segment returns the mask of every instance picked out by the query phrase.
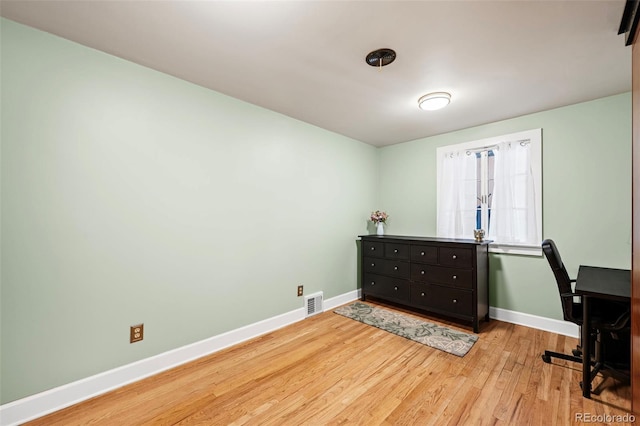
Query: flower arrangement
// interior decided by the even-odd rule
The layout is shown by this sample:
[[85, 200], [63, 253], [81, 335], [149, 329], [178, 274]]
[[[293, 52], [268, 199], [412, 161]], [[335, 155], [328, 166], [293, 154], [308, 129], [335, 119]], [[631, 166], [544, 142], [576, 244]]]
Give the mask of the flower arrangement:
[[385, 223], [389, 216], [386, 212], [377, 210], [371, 213], [371, 215], [370, 220], [376, 224], [381, 223]]

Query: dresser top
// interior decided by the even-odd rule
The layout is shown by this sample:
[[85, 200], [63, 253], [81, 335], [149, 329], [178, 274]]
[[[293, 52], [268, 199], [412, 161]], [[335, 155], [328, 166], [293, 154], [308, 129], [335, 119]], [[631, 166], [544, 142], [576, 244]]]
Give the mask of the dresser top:
[[438, 238], [440, 237], [411, 236], [399, 235], [381, 235], [383, 236], [372, 234], [374, 235], [358, 235], [359, 238], [370, 240], [387, 241], [403, 241], [408, 242], [415, 241], [422, 242], [445, 243], [458, 243], [482, 245], [489, 245], [493, 240], [484, 240], [480, 243], [474, 239]]

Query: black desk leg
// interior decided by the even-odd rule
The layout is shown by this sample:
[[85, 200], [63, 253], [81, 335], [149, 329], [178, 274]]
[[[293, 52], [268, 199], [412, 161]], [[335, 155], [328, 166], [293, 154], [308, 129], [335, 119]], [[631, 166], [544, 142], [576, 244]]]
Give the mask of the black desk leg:
[[590, 340], [591, 336], [590, 329], [591, 331], [591, 322], [589, 305], [590, 301], [588, 296], [582, 296], [583, 313], [582, 336], [582, 380], [582, 393], [584, 398], [590, 398], [591, 390], [591, 350], [592, 344]]

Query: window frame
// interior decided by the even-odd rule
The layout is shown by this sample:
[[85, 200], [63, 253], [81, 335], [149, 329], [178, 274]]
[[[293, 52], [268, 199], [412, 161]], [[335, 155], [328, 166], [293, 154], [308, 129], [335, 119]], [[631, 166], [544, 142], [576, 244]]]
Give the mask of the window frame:
[[471, 150], [476, 150], [487, 147], [488, 148], [503, 142], [529, 140], [531, 148], [531, 162], [535, 191], [535, 202], [536, 218], [537, 238], [541, 243], [536, 245], [493, 243], [489, 244], [489, 251], [493, 253], [498, 253], [524, 255], [538, 256], [542, 255], [541, 244], [543, 232], [542, 231], [543, 215], [542, 196], [542, 129], [538, 128], [529, 130], [466, 142], [438, 147], [436, 150], [437, 160], [437, 202], [440, 203], [440, 190], [441, 186], [440, 177], [440, 172], [442, 165], [442, 159], [445, 153], [452, 151]]

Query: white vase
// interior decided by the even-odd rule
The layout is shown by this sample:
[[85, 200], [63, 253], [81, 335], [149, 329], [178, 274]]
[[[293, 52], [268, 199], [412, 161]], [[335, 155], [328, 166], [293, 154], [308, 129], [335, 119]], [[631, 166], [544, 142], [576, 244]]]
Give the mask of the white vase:
[[384, 223], [382, 222], [377, 222], [377, 235], [384, 235], [384, 226], [383, 228]]

